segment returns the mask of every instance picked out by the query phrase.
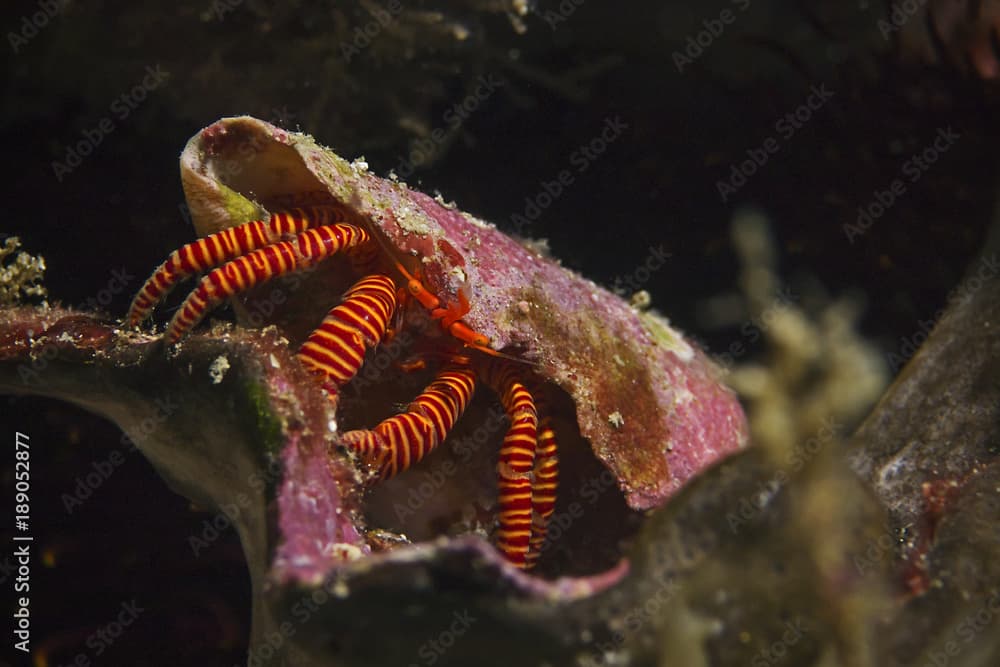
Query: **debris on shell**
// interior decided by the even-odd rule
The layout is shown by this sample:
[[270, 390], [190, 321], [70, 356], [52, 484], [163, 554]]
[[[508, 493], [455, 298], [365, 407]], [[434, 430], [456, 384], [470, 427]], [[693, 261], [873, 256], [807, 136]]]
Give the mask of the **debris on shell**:
[[226, 372], [230, 367], [228, 359], [224, 356], [219, 356], [214, 360], [209, 368], [209, 373], [213, 384], [219, 384], [225, 376]]

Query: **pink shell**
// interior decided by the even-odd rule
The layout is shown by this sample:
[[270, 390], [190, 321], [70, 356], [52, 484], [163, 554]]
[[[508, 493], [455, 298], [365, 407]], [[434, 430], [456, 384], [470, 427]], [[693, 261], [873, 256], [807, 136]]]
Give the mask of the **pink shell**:
[[460, 290], [464, 290], [472, 306], [464, 321], [491, 338], [493, 348], [514, 350], [538, 363], [537, 372], [563, 389], [574, 401], [580, 433], [589, 441], [597, 458], [614, 473], [630, 507], [639, 511], [660, 505], [701, 470], [747, 445], [746, 419], [734, 394], [720, 382], [720, 373], [704, 353], [653, 312], [639, 312], [613, 293], [566, 269], [537, 250], [498, 231], [496, 227], [399, 183], [370, 174], [365, 163], [346, 161], [305, 135], [292, 133], [248, 116], [220, 120], [192, 138], [181, 157], [182, 178], [198, 231], [203, 234], [261, 215], [261, 209], [278, 210], [298, 196], [319, 191], [346, 205], [378, 226], [401, 257], [419, 256], [423, 281], [446, 303], [454, 303]]

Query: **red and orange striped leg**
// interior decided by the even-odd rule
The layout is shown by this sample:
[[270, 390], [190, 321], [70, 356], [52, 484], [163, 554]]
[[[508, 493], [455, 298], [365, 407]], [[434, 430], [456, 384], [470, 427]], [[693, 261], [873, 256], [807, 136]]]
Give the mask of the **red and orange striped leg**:
[[323, 379], [326, 390], [333, 395], [357, 373], [363, 363], [366, 348], [375, 348], [385, 337], [389, 321], [396, 309], [396, 287], [394, 281], [387, 275], [371, 275], [362, 279], [349, 288], [340, 304], [331, 310], [320, 325], [299, 348], [298, 357], [306, 368]]
[[202, 279], [198, 286], [186, 299], [168, 325], [166, 339], [169, 344], [176, 343], [185, 333], [202, 319], [207, 311], [226, 299], [243, 292], [261, 283], [290, 272], [304, 269], [335, 254], [339, 251], [369, 242], [369, 233], [357, 226], [346, 224], [335, 224], [307, 230], [290, 240], [274, 243], [237, 258], [212, 271]]
[[[538, 440], [533, 473], [532, 496], [532, 525], [526, 569], [533, 569], [544, 547], [549, 520], [554, 512], [558, 486], [558, 457], [556, 436], [549, 417], [543, 416], [539, 425]], [[547, 406], [538, 401], [539, 412], [543, 414], [547, 411]]]
[[517, 370], [512, 364], [497, 360], [491, 360], [484, 365], [483, 379], [499, 396], [511, 423], [501, 447], [498, 465], [498, 516], [499, 526], [495, 534], [496, 546], [512, 564], [523, 569], [528, 567], [527, 559], [532, 533], [532, 473], [535, 466], [538, 432], [538, 418], [533, 398], [524, 384], [520, 381]]
[[422, 282], [406, 269], [400, 261], [394, 260], [396, 267], [406, 280], [406, 293], [428, 310], [432, 320], [438, 321], [442, 329], [463, 343], [495, 356], [503, 356], [489, 348], [490, 339], [485, 335], [475, 331], [460, 320], [470, 310], [468, 301], [464, 294], [460, 292], [458, 305], [443, 307], [439, 298], [425, 287]]
[[419, 461], [442, 442], [464, 411], [475, 390], [475, 373], [466, 365], [449, 364], [438, 373], [433, 381], [410, 405], [407, 411], [383, 421], [371, 430], [358, 430], [345, 433], [342, 439], [346, 444], [377, 468], [379, 480], [389, 479]]
[[311, 228], [342, 222], [347, 218], [341, 208], [330, 207], [314, 207], [273, 214], [268, 221], [258, 220], [226, 229], [188, 244], [174, 252], [153, 273], [133, 299], [127, 319], [129, 326], [134, 326], [146, 319], [153, 308], [177, 283], [195, 274], [220, 265], [226, 262]]

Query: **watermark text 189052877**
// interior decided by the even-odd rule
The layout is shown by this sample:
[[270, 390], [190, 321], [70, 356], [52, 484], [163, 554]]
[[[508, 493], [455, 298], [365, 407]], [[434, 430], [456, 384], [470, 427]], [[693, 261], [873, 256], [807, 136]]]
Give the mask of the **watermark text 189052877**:
[[16, 639], [13, 647], [25, 653], [30, 652], [30, 636], [31, 622], [30, 605], [31, 543], [33, 539], [29, 532], [30, 523], [30, 437], [26, 434], [17, 431], [14, 436], [15, 466], [15, 494], [14, 498], [15, 530], [13, 540], [16, 545], [13, 555], [17, 570], [13, 589], [18, 594], [13, 615], [14, 625], [13, 634]]

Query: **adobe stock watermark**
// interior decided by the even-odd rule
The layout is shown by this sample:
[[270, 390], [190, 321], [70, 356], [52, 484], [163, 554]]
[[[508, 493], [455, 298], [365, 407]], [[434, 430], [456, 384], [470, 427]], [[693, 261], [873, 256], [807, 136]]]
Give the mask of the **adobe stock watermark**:
[[451, 448], [459, 457], [459, 463], [447, 458], [433, 470], [422, 473], [423, 480], [419, 484], [411, 487], [403, 502], [396, 501], [393, 505], [393, 511], [397, 522], [402, 523], [407, 517], [416, 515], [422, 506], [442, 488], [448, 480], [465, 469], [463, 465], [470, 462], [475, 454], [491, 437], [502, 429], [506, 423], [506, 413], [501, 407], [494, 407], [488, 414], [486, 418], [475, 430], [472, 434], [451, 444]]
[[623, 664], [618, 653], [629, 637], [635, 636], [645, 625], [659, 616], [662, 610], [677, 594], [681, 588], [676, 576], [662, 572], [655, 577], [656, 586], [645, 595], [625, 614], [620, 627], [612, 632], [609, 642], [594, 642], [593, 653], [582, 657], [580, 664], [590, 667], [618, 665]]
[[[229, 151], [231, 158], [216, 165], [215, 169], [219, 176], [229, 178], [239, 175], [259, 154], [258, 148], [252, 140], [246, 140], [238, 144], [235, 149]], [[286, 104], [280, 107], [273, 106], [268, 110], [262, 109], [261, 117], [265, 117], [266, 122], [279, 127], [287, 127], [300, 115], [290, 110]], [[177, 206], [178, 213], [187, 224], [195, 226], [194, 217], [187, 202], [182, 200]], [[299, 269], [300, 273], [308, 269]]]
[[[249, 138], [242, 141], [233, 148], [227, 150], [228, 159], [218, 163], [213, 167], [219, 180], [236, 177], [251, 165], [261, 153], [260, 148], [255, 139]], [[282, 126], [285, 122], [285, 117], [271, 115], [267, 120], [272, 124]], [[179, 208], [186, 219], [191, 220], [190, 213], [185, 204], [180, 204]], [[271, 107], [272, 114], [287, 113], [287, 107]]]
[[142, 80], [114, 99], [109, 107], [109, 114], [98, 121], [95, 127], [83, 129], [82, 138], [65, 148], [65, 158], [61, 161], [53, 161], [51, 165], [54, 176], [59, 183], [81, 165], [84, 159], [94, 153], [107, 137], [117, 129], [116, 118], [119, 123], [125, 121], [147, 98], [149, 94], [161, 87], [169, 78], [171, 74], [164, 72], [158, 63], [156, 66], [147, 66]]
[[542, 214], [546, 210], [565, 193], [566, 189], [575, 183], [577, 176], [587, 171], [630, 126], [618, 115], [604, 118], [604, 123], [601, 129], [594, 137], [580, 145], [570, 153], [568, 160], [571, 169], [561, 169], [551, 181], [545, 180], [540, 182], [538, 192], [525, 198], [525, 205], [522, 212], [512, 214], [509, 220], [514, 232], [519, 235], [523, 235], [524, 229], [538, 220]]
[[791, 476], [798, 472], [823, 449], [825, 445], [832, 441], [844, 426], [831, 416], [824, 418], [816, 434], [792, 449], [784, 466], [778, 468], [770, 478], [757, 483], [755, 492], [740, 499], [735, 508], [726, 514], [726, 519], [732, 533], [736, 534], [747, 524], [756, 520], [782, 488], [790, 481]]
[[979, 260], [978, 267], [975, 273], [970, 275], [949, 294], [948, 302], [963, 305], [973, 298], [983, 287], [986, 283], [996, 277], [1000, 269], [1000, 260], [995, 252], [988, 257], [984, 257]]
[[[952, 632], [954, 639], [949, 635], [947, 640], [942, 643], [937, 641], [934, 647], [927, 650], [925, 654], [926, 660], [920, 664], [926, 667], [945, 667], [961, 654], [966, 646], [974, 641], [977, 636], [996, 625], [997, 618], [1000, 614], [1000, 590], [994, 590], [982, 603], [978, 608], [965, 616]], [[956, 660], [953, 664], [963, 664]]]
[[136, 276], [127, 272], [126, 267], [122, 267], [111, 271], [111, 277], [107, 282], [104, 287], [98, 290], [94, 295], [89, 297], [79, 304], [77, 308], [81, 310], [98, 310], [102, 308], [106, 308], [112, 301], [115, 296], [120, 294], [135, 280]]
[[[709, 531], [683, 535], [673, 532], [669, 538], [656, 544], [650, 558], [660, 572], [655, 578], [658, 585], [640, 598], [613, 631], [609, 642], [595, 642], [592, 654], [581, 656], [579, 663], [588, 667], [618, 665], [623, 664], [623, 656], [620, 650], [628, 638], [637, 634], [643, 626], [662, 617], [661, 609], [681, 591], [682, 586], [679, 571], [691, 571], [723, 545], [722, 535]], [[797, 618], [784, 624], [781, 637], [757, 652], [751, 664], [758, 666], [777, 664], [787, 656], [791, 647], [798, 643], [808, 630], [801, 619]], [[808, 442], [799, 449], [804, 456], [792, 456], [790, 465], [795, 468], [803, 464], [807, 456], [815, 455], [819, 448], [816, 444], [825, 440], [822, 429], [815, 442]], [[724, 464], [721, 470], [724, 478], [737, 474], [731, 464]]]
[[[58, 356], [64, 341], [46, 336], [31, 339], [30, 361], [21, 362], [17, 367], [17, 372], [22, 386], [39, 389], [45, 386], [44, 376], [50, 365]], [[12, 401], [18, 397], [12, 397]]]
[[542, 14], [542, 18], [553, 32], [558, 29], [559, 25], [567, 21], [587, 0], [560, 0], [559, 5], [552, 9], [546, 9]]
[[[578, 500], [573, 500], [564, 510], [554, 513], [549, 519], [545, 542], [540, 549], [540, 553], [544, 554], [553, 545], [558, 543], [576, 521], [584, 517], [586, 513], [584, 505]], [[592, 508], [606, 491], [617, 487], [618, 480], [610, 470], [604, 469], [598, 476], [586, 480], [582, 482], [577, 495], [586, 501]]]
[[[749, 179], [767, 164], [772, 156], [778, 153], [782, 143], [772, 135], [767, 137], [757, 146], [746, 150], [747, 159], [732, 164], [728, 179], [716, 181], [716, 188], [724, 204], [745, 185]], [[810, 93], [801, 104], [778, 119], [774, 124], [774, 129], [780, 139], [787, 142], [813, 118], [835, 95], [834, 91], [828, 90], [825, 83], [810, 87]]]
[[876, 23], [883, 40], [888, 41], [891, 35], [897, 32], [911, 19], [926, 7], [928, 0], [904, 0], [892, 2], [888, 20], [882, 18]]
[[[77, 476], [71, 493], [64, 492], [60, 497], [67, 515], [71, 515], [77, 509], [83, 505], [126, 461], [126, 453], [134, 452], [137, 448], [132, 437], [123, 433], [118, 443], [125, 449], [113, 449], [103, 458], [91, 462], [90, 470]], [[182, 404], [182, 400], [168, 394], [153, 400], [154, 407], [153, 414], [143, 419], [132, 432], [139, 440], [148, 437], [154, 433], [176, 413]]]
[[[720, 37], [724, 34], [726, 27], [733, 24], [738, 17], [738, 13], [732, 9], [725, 8], [714, 18], [702, 20], [702, 30], [686, 37], [684, 51], [675, 50], [672, 54], [673, 63], [679, 73], [683, 73], [685, 67], [690, 66], [703, 55], [708, 48]], [[739, 12], [744, 12], [751, 6], [751, 0], [730, 0], [730, 4], [734, 5]]]
[[[123, 635], [125, 631], [136, 622], [145, 609], [137, 604], [136, 599], [121, 603], [120, 609], [115, 618], [88, 635], [85, 640], [84, 645], [91, 651], [94, 658], [100, 657]], [[88, 667], [92, 664], [90, 651], [81, 651], [69, 662], [64, 664], [76, 667]]]
[[901, 537], [887, 526], [884, 526], [875, 540], [869, 540], [863, 552], [854, 554], [852, 561], [859, 576], [865, 576], [868, 572], [876, 570], [887, 558], [895, 553], [897, 548], [903, 541]]
[[[364, 363], [356, 375], [350, 380], [345, 389], [351, 392], [356, 396], [360, 396], [364, 390], [370, 387], [379, 381], [389, 369], [399, 367], [400, 358], [406, 353], [410, 351], [417, 338], [429, 323], [425, 318], [408, 320], [401, 331], [393, 336], [390, 341], [380, 344], [372, 355]], [[416, 386], [416, 376], [410, 373], [403, 373], [402, 377], [395, 380], [398, 386]]]
[[388, 0], [383, 8], [374, 3], [363, 3], [373, 18], [362, 26], [356, 26], [350, 42], [341, 42], [340, 51], [345, 63], [349, 64], [356, 56], [361, 54], [384, 29], [393, 22], [403, 10], [403, 3], [399, 0]]
[[619, 294], [633, 294], [641, 290], [643, 285], [648, 282], [657, 271], [662, 268], [666, 261], [672, 254], [664, 249], [663, 244], [654, 247], [650, 245], [646, 258], [636, 266], [634, 270], [625, 276], [617, 275], [612, 279], [612, 290]]
[[658, 574], [654, 578], [658, 585], [644, 593], [622, 618], [622, 622], [612, 629], [610, 642], [594, 642], [593, 653], [581, 657], [580, 664], [589, 667], [619, 665], [623, 664], [619, 650], [631, 636], [636, 635], [648, 623], [662, 616], [661, 611], [682, 589], [679, 571], [691, 571], [703, 562], [722, 545], [718, 535], [710, 531], [696, 531], [684, 535], [672, 531], [666, 538], [655, 543], [649, 560], [657, 565]]
[[472, 626], [478, 620], [466, 609], [460, 612], [454, 611], [451, 623], [434, 638], [424, 642], [418, 649], [418, 655], [420, 663], [409, 663], [408, 667], [420, 667], [420, 665], [431, 666], [437, 664], [442, 657]]
[[[259, 285], [260, 294], [247, 299], [244, 305], [247, 313], [247, 325], [252, 328], [260, 328], [265, 325], [277, 309], [288, 301], [291, 296], [302, 287], [304, 281], [308, 278], [322, 266], [324, 262], [317, 262], [297, 269], [292, 272], [282, 275], [274, 280]], [[270, 290], [265, 293], [263, 289], [264, 284], [270, 285]]]
[[208, 12], [217, 21], [222, 21], [229, 14], [236, 11], [243, 4], [245, 0], [213, 0]]
[[7, 35], [8, 41], [12, 51], [15, 55], [19, 54], [20, 50], [39, 34], [48, 26], [53, 19], [69, 5], [69, 0], [40, 0], [37, 5], [38, 9], [31, 14], [22, 16], [18, 32], [9, 31]]
[[786, 621], [784, 625], [785, 629], [780, 638], [759, 650], [751, 660], [751, 667], [767, 667], [783, 662], [788, 655], [790, 648], [797, 644], [807, 631], [804, 620], [797, 615], [793, 621]]
[[1000, 258], [994, 253], [987, 257], [981, 258], [974, 273], [970, 274], [968, 278], [950, 292], [943, 307], [937, 310], [929, 320], [918, 320], [918, 327], [916, 331], [908, 336], [899, 339], [899, 345], [896, 350], [887, 354], [887, 363], [894, 374], [913, 357], [927, 339], [933, 329], [950, 307], [963, 304], [970, 299], [989, 281], [995, 278], [1000, 272]]
[[264, 635], [261, 642], [249, 647], [246, 663], [233, 665], [232, 667], [266, 667], [274, 664], [274, 658], [279, 655], [282, 648], [287, 641], [297, 633], [299, 626], [304, 626], [314, 615], [334, 597], [326, 588], [317, 588], [304, 593], [290, 608], [291, 616], [295, 624], [288, 620], [284, 620], [273, 630]]
[[744, 321], [740, 327], [740, 338], [731, 342], [724, 352], [718, 353], [712, 355], [714, 361], [725, 369], [732, 369], [737, 359], [741, 357], [748, 352], [751, 346], [770, 330], [777, 318], [794, 307], [800, 298], [790, 287], [785, 286], [780, 289], [766, 307], [755, 316], [748, 320]]
[[415, 169], [431, 162], [442, 144], [446, 142], [453, 132], [457, 131], [497, 90], [505, 85], [505, 80], [493, 73], [478, 76], [475, 88], [460, 101], [448, 108], [442, 115], [442, 119], [448, 128], [436, 127], [426, 136], [412, 140], [410, 150], [406, 156], [397, 155], [398, 161], [396, 165], [390, 172], [390, 178], [407, 178], [414, 173]]
[[[95, 311], [107, 308], [115, 296], [124, 292], [135, 279], [135, 275], [129, 273], [123, 265], [120, 269], [113, 269], [110, 277], [102, 288], [76, 305], [75, 309], [81, 311], [91, 310]], [[51, 362], [58, 356], [59, 346], [46, 339], [37, 352], [33, 349], [30, 362], [23, 362], [17, 367], [21, 385], [39, 387], [43, 385], [43, 375]], [[11, 396], [8, 402], [13, 403], [17, 401], [18, 396]]]
[[907, 182], [915, 183], [962, 137], [949, 126], [945, 128], [939, 128], [933, 141], [918, 153], [914, 154], [901, 165], [900, 176], [895, 178], [883, 189], [876, 189], [868, 203], [859, 206], [855, 223], [843, 223], [842, 228], [849, 243], [853, 244], [856, 239], [866, 233], [876, 221], [882, 217], [907, 191]]
[[282, 471], [282, 464], [279, 458], [268, 462], [265, 469], [251, 473], [247, 479], [247, 486], [254, 492], [253, 496], [244, 491], [237, 492], [232, 498], [232, 502], [224, 502], [220, 504], [219, 509], [210, 519], [203, 519], [199, 534], [188, 535], [187, 543], [195, 557], [214, 543], [230, 528], [238, 521], [242, 513], [251, 509], [268, 487], [280, 478]]
[[42, 345], [33, 345], [31, 349], [31, 361], [19, 364], [17, 370], [22, 386], [39, 388], [44, 386], [43, 376], [52, 361], [58, 357], [59, 347], [47, 339]]

